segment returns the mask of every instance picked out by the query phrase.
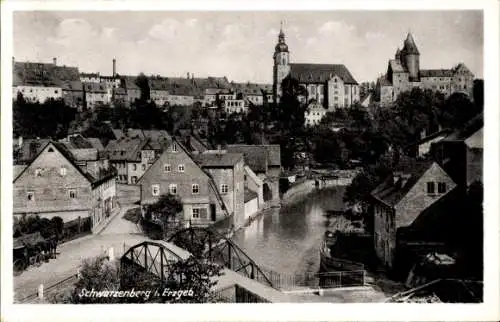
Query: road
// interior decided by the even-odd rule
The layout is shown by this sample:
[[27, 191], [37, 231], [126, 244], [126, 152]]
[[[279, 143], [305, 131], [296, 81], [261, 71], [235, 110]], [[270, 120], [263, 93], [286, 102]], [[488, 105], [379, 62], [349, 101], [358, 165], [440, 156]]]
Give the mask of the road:
[[19, 299], [31, 294], [35, 293], [39, 285], [42, 284], [46, 287], [66, 278], [76, 273], [78, 268], [84, 259], [96, 257], [100, 254], [105, 254], [110, 247], [113, 247], [115, 257], [121, 256], [123, 252], [131, 246], [148, 239], [147, 237], [141, 234], [138, 227], [134, 224], [123, 219], [122, 216], [131, 207], [123, 207], [120, 211], [99, 234], [88, 236], [67, 242], [58, 246], [57, 250], [58, 254], [57, 259], [52, 259], [38, 267], [30, 267], [20, 275], [14, 277], [14, 297]]

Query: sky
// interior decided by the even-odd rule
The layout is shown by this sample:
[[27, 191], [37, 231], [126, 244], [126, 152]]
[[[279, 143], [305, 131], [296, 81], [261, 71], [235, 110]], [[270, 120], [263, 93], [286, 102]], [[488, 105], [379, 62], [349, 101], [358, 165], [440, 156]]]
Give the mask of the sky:
[[142, 71], [147, 75], [158, 75], [174, 77], [186, 76], [188, 72], [196, 77], [223, 76], [238, 82], [272, 83], [273, 54], [282, 20], [292, 63], [345, 64], [358, 82], [373, 81], [387, 70], [388, 60], [394, 57], [397, 47], [401, 48], [408, 31], [412, 33], [420, 53], [420, 65], [422, 69], [450, 68], [462, 61], [479, 78], [483, 78], [483, 15], [481, 11], [340, 11], [329, 11], [294, 12], [264, 11], [221, 12], [173, 11], [156, 12], [120, 11], [115, 12], [49, 11], [14, 12], [14, 54], [16, 61], [52, 62], [53, 57], [57, 58], [58, 64], [78, 67], [81, 72], [98, 72], [104, 75], [112, 74], [112, 59], [117, 58], [117, 73], [124, 75], [136, 75]]

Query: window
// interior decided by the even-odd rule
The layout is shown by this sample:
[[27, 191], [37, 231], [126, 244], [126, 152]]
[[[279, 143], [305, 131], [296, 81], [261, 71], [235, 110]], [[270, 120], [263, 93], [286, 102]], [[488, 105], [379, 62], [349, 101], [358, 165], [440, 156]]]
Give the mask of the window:
[[58, 94], [58, 90], [55, 90], [54, 93], [57, 94]]
[[61, 176], [65, 176], [67, 173], [67, 169], [65, 167], [61, 167], [60, 170], [60, 174]]
[[131, 179], [132, 184], [135, 184], [137, 181], [137, 176], [132, 176]]
[[164, 164], [164, 171], [167, 172], [171, 172], [171, 165], [169, 164]]
[[177, 185], [175, 184], [170, 184], [169, 187], [169, 193], [174, 195], [177, 194]]
[[34, 201], [35, 199], [34, 192], [30, 191], [28, 192], [27, 193], [27, 200], [30, 201]]
[[160, 189], [159, 184], [153, 184], [152, 187], [152, 195], [155, 196], [159, 196], [160, 194]]
[[135, 171], [137, 170], [137, 165], [136, 164], [132, 164], [132, 170]]
[[69, 189], [68, 194], [69, 192], [69, 198], [74, 199], [76, 198], [77, 194], [75, 189]]
[[227, 194], [228, 192], [228, 185], [226, 184], [222, 184], [221, 187], [221, 193], [223, 194]]
[[39, 177], [40, 176], [41, 176], [42, 169], [41, 168], [37, 168], [36, 170], [35, 168], [35, 176]]
[[200, 218], [200, 209], [198, 208], [193, 208], [192, 211], [192, 217], [193, 219], [197, 219]]
[[427, 182], [427, 193], [429, 194], [433, 194], [435, 191], [435, 183], [433, 182]]
[[199, 192], [199, 185], [197, 184], [192, 184], [192, 193], [194, 194], [198, 194]]
[[442, 182], [441, 182], [439, 183], [438, 184], [438, 193], [445, 193], [446, 191], [446, 183]]
[[183, 164], [179, 164], [178, 167], [178, 172], [184, 172], [185, 170], [184, 165]]
[[54, 152], [54, 149], [51, 147], [46, 151], [50, 152]]
[[146, 164], [142, 164], [142, 171], [145, 171], [146, 169]]
[[173, 152], [177, 152], [177, 145], [178, 144], [174, 143], [172, 145], [172, 150]]

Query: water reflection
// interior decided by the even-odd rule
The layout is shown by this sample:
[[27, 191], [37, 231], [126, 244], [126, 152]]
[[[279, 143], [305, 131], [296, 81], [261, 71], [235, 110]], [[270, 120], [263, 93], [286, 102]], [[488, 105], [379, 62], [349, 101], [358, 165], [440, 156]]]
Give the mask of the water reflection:
[[[233, 239], [259, 265], [284, 273], [295, 273], [307, 266], [304, 262], [305, 258], [309, 261], [319, 261], [317, 251], [328, 220], [325, 214], [327, 210], [338, 210], [343, 208], [342, 196], [344, 188], [337, 188], [328, 190], [320, 190], [291, 205], [286, 205], [279, 209], [271, 209], [261, 216], [257, 217], [248, 227], [236, 233]], [[308, 266], [315, 267], [317, 263], [309, 263]]]

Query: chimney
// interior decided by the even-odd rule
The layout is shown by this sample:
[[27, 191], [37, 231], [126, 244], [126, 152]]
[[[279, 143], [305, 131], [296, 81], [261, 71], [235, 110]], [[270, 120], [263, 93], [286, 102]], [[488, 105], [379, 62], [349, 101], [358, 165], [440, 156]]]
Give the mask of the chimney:
[[53, 65], [57, 65], [57, 58], [55, 57], [53, 57], [52, 61], [53, 59]]
[[12, 56], [12, 61], [13, 65], [15, 62], [15, 58], [16, 57]]
[[112, 63], [112, 76], [115, 77], [116, 75], [116, 60], [117, 59], [113, 58]]
[[191, 78], [190, 77], [190, 73], [188, 71], [187, 73], [187, 79]]

